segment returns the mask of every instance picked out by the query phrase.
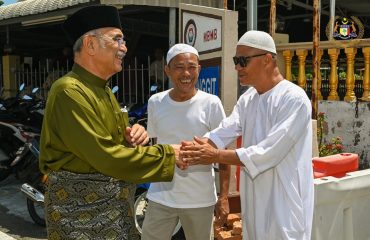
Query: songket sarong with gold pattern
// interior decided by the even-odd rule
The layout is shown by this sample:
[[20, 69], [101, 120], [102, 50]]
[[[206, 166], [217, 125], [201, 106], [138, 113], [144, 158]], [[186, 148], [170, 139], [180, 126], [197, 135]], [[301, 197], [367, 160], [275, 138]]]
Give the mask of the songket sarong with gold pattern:
[[133, 214], [133, 210], [134, 196], [136, 187], [135, 184], [124, 182], [98, 173], [88, 174], [78, 174], [65, 171], [54, 171], [49, 174], [48, 185], [45, 197], [45, 212], [48, 232], [47, 233], [49, 240], [86, 240], [91, 239], [133, 240], [140, 239], [140, 236], [136, 229]]

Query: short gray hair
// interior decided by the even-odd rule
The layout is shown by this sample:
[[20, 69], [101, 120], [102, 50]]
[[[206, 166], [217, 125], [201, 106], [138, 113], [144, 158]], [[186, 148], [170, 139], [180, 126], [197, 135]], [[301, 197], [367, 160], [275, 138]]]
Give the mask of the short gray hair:
[[[83, 35], [76, 40], [73, 46], [73, 52], [75, 53], [79, 53], [81, 51], [83, 43], [83, 38], [87, 35], [98, 35], [100, 34], [97, 29], [93, 29], [95, 30], [92, 30]], [[105, 45], [103, 45], [102, 46], [101, 41], [99, 41], [100, 45], [100, 46], [105, 47]]]
[[81, 37], [77, 39], [73, 46], [73, 52], [75, 53], [79, 53], [81, 50], [83, 41], [81, 40], [83, 40], [83, 36], [81, 36]]

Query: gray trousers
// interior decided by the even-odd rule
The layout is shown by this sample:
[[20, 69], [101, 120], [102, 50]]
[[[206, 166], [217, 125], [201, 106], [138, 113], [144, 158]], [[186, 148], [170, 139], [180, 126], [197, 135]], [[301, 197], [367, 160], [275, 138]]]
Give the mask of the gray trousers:
[[199, 208], [172, 208], [150, 201], [149, 202], [143, 225], [143, 230], [141, 240], [170, 240], [173, 232], [179, 220], [180, 220], [182, 226], [187, 240], [210, 240], [212, 235], [214, 206]]

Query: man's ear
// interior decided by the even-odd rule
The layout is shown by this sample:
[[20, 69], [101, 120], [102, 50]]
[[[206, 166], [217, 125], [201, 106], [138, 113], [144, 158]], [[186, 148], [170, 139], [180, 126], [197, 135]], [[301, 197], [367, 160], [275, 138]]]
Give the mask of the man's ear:
[[170, 78], [169, 72], [170, 73], [169, 65], [165, 65], [165, 66], [164, 70], [168, 78]]
[[95, 54], [94, 47], [94, 42], [91, 37], [87, 36], [83, 39], [83, 46], [86, 50], [89, 55], [93, 55]]
[[272, 55], [269, 53], [268, 52], [265, 56], [264, 61], [265, 65], [266, 65], [272, 61]]

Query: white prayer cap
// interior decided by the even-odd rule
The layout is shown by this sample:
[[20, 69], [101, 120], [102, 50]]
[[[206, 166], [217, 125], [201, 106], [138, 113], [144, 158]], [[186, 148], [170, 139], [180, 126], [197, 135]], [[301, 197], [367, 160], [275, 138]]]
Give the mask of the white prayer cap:
[[242, 45], [250, 47], [267, 51], [276, 54], [276, 49], [274, 41], [272, 37], [267, 33], [262, 31], [250, 30], [245, 33], [239, 40], [237, 44], [238, 45]]
[[173, 58], [179, 54], [186, 53], [192, 53], [196, 55], [199, 59], [199, 55], [197, 50], [193, 47], [187, 44], [179, 43], [180, 44], [176, 44], [170, 48], [167, 54], [166, 61], [168, 66], [169, 63]]

